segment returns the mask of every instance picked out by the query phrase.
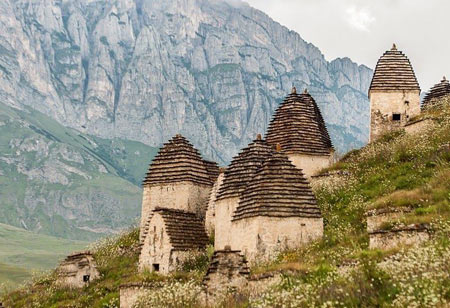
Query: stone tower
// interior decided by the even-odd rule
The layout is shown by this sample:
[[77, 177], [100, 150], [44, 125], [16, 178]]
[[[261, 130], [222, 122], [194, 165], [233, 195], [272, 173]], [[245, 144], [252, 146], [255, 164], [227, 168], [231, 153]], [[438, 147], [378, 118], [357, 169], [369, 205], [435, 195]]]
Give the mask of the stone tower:
[[397, 50], [395, 43], [391, 49], [386, 51], [378, 61], [369, 90], [370, 110], [371, 114], [370, 133], [370, 141], [376, 140], [379, 136], [388, 131], [404, 127], [409, 120], [420, 113], [420, 88], [412, 66], [408, 58], [401, 51]]
[[424, 110], [437, 104], [440, 100], [442, 98], [450, 96], [450, 82], [446, 79], [445, 75], [439, 84], [437, 84], [433, 86], [430, 90], [425, 96], [423, 101], [422, 108]]
[[268, 260], [273, 257], [279, 252], [288, 249], [295, 249], [310, 241], [323, 237], [323, 219], [315, 197], [307, 180], [301, 170], [295, 167], [290, 161], [286, 155], [280, 152], [279, 145], [277, 151], [262, 164], [243, 191], [238, 205], [232, 216], [232, 232], [231, 248], [242, 251], [251, 263]]
[[167, 143], [161, 149], [150, 165], [149, 170], [143, 183], [143, 194], [140, 235], [142, 241], [146, 236], [148, 225], [155, 209], [161, 207], [180, 210], [196, 214], [200, 218], [204, 217], [206, 210], [206, 206], [212, 186], [215, 181], [219, 171], [217, 164], [205, 161], [199, 153], [187, 139], [180, 135], [176, 135]]
[[334, 160], [334, 150], [324, 121], [319, 108], [313, 98], [306, 90], [301, 95], [298, 95], [294, 86], [290, 95], [287, 96], [277, 109], [274, 116], [269, 125], [266, 137], [267, 142], [273, 146], [280, 144], [283, 152], [288, 156], [291, 161], [297, 168], [302, 169], [304, 174], [308, 177], [315, 175], [318, 171], [331, 165]]
[[218, 191], [215, 204], [215, 249], [220, 251], [231, 244], [231, 218], [239, 202], [240, 195], [257, 170], [267, 158], [271, 156], [273, 149], [258, 135], [256, 139], [240, 152], [232, 161], [229, 167], [225, 172], [223, 182]]

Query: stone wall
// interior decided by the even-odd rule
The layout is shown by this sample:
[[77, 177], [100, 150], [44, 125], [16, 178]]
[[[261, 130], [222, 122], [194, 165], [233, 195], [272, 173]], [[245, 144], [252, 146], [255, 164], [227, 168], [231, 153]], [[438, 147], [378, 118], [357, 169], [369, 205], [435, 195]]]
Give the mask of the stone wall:
[[231, 232], [231, 248], [235, 250], [240, 250], [251, 264], [269, 260], [275, 256], [281, 251], [300, 247], [304, 244], [323, 237], [323, 218], [283, 217], [281, 218], [275, 217], [258, 216], [237, 221], [233, 221]]
[[414, 227], [405, 227], [405, 228], [388, 231], [380, 231], [369, 233], [369, 249], [382, 249], [386, 250], [402, 246], [418, 245], [419, 244], [430, 239], [430, 234], [426, 228]]
[[416, 134], [422, 132], [428, 128], [433, 125], [433, 120], [429, 119], [421, 119], [423, 120], [416, 121], [406, 124], [406, 126], [404, 128], [406, 133], [409, 134]]
[[153, 264], [159, 264], [159, 272], [164, 273], [168, 273], [174, 268], [170, 258], [172, 249], [169, 238], [165, 230], [165, 225], [162, 217], [159, 213], [155, 213], [150, 222], [148, 233], [143, 243], [139, 259], [139, 269], [142, 271], [146, 269], [152, 271], [153, 271]]
[[366, 214], [367, 218], [367, 229], [368, 233], [377, 231], [381, 229], [383, 224], [388, 223], [393, 223], [397, 222], [407, 213], [412, 209], [403, 207], [401, 208], [383, 209], [370, 211]]
[[288, 154], [288, 157], [292, 164], [303, 171], [304, 175], [309, 179], [316, 174], [321, 170], [330, 166], [334, 161], [334, 152], [329, 155], [316, 155], [294, 154]]
[[163, 207], [183, 210], [195, 213], [200, 217], [205, 217], [205, 205], [207, 204], [211, 190], [211, 186], [205, 185], [194, 184], [190, 182], [182, 182], [180, 183], [157, 185], [148, 185], [144, 186], [141, 219], [141, 233], [142, 235], [146, 223], [153, 210], [157, 207]]
[[245, 289], [248, 285], [249, 269], [245, 257], [238, 251], [230, 250], [228, 246], [226, 250], [217, 250], [212, 257], [209, 267], [203, 281], [204, 286], [206, 293], [206, 302], [208, 306], [213, 306], [217, 298], [226, 295], [237, 295]]
[[234, 212], [239, 202], [239, 198], [234, 197], [220, 200], [216, 202], [215, 213], [215, 250], [222, 250], [227, 246], [231, 245], [231, 237], [234, 236], [233, 231], [231, 229], [231, 219]]
[[121, 285], [120, 288], [120, 308], [133, 308], [139, 298], [145, 294], [145, 293], [153, 286], [140, 283], [135, 283], [137, 284], [131, 284]]
[[100, 274], [96, 267], [96, 265], [92, 255], [89, 253], [79, 253], [68, 256], [60, 265], [57, 270], [58, 277], [56, 283], [62, 286], [72, 288], [81, 288], [89, 284], [90, 282], [99, 278]]
[[222, 185], [224, 177], [224, 173], [222, 172], [221, 172], [212, 189], [210, 195], [207, 208], [205, 220], [205, 226], [207, 233], [209, 236], [214, 233], [215, 227], [215, 213], [216, 203], [217, 193], [220, 188]]
[[[409, 120], [420, 114], [420, 92], [416, 90], [414, 91], [405, 91], [385, 92], [371, 91], [369, 95], [371, 104], [370, 105], [371, 118], [370, 129], [370, 141], [374, 141], [376, 139], [387, 131], [397, 129], [404, 127]], [[400, 114], [401, 117], [400, 121], [393, 121], [393, 114]]]

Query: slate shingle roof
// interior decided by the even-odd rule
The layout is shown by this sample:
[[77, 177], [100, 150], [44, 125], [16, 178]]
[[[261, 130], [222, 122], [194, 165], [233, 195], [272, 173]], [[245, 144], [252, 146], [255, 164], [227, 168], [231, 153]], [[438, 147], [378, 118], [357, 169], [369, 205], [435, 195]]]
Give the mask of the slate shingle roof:
[[169, 238], [171, 244], [174, 250], [203, 249], [209, 242], [209, 240], [205, 230], [205, 227], [202, 220], [200, 219], [193, 213], [180, 210], [165, 208], [156, 208], [153, 213], [158, 213], [161, 215], [164, 222], [166, 232]]
[[262, 140], [260, 135], [258, 135], [257, 139], [252, 142], [235, 157], [233, 159], [230, 165], [225, 172], [223, 183], [218, 192], [216, 200], [219, 200], [231, 197], [239, 197], [240, 194], [244, 189], [249, 181], [257, 170], [262, 164], [273, 152], [272, 147], [268, 145], [266, 141]]
[[307, 180], [300, 169], [298, 169], [291, 163], [286, 155], [280, 152], [275, 152], [262, 166], [254, 175], [241, 195], [240, 201], [233, 216], [233, 220], [237, 220], [257, 216], [282, 217], [304, 217], [321, 218], [321, 213], [314, 195]]
[[403, 52], [397, 50], [395, 43], [391, 50], [386, 51], [380, 59], [378, 60], [373, 77], [369, 90], [369, 95], [371, 91], [392, 91], [415, 90], [420, 91], [420, 87], [409, 59], [407, 57]]
[[215, 182], [212, 178], [214, 171], [213, 163], [205, 162], [202, 158], [200, 154], [186, 138], [178, 134], [162, 147], [150, 165], [149, 170], [143, 183], [143, 185], [175, 183], [185, 181], [189, 181], [198, 184], [211, 185]]
[[424, 100], [422, 105], [422, 109], [426, 108], [430, 105], [431, 105], [433, 101], [442, 97], [450, 95], [450, 83], [444, 76], [440, 83], [437, 84], [432, 87], [429, 92], [425, 95]]
[[204, 160], [204, 163], [207, 170], [209, 176], [212, 182], [214, 183], [217, 179], [220, 173], [219, 167], [217, 163], [216, 162]]
[[314, 155], [326, 155], [333, 151], [333, 146], [324, 121], [319, 108], [311, 95], [306, 91], [302, 94], [297, 94], [294, 87], [292, 93], [286, 97], [277, 109], [274, 116], [269, 125], [266, 137], [267, 142], [273, 145], [280, 144], [284, 153], [294, 153]]

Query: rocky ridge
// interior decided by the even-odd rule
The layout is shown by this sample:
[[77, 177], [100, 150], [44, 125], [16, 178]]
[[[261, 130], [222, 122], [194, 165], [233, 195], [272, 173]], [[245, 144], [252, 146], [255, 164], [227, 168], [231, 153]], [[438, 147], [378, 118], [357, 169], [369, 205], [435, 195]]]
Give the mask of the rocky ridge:
[[62, 124], [89, 134], [109, 139], [117, 137], [137, 141], [157, 147], [177, 133], [182, 133], [207, 156], [224, 164], [254, 137], [265, 130], [275, 109], [294, 84], [300, 89], [307, 87], [320, 106], [336, 148], [342, 152], [365, 143], [368, 136], [369, 104], [366, 95], [373, 71], [364, 66], [359, 66], [347, 58], [327, 62], [318, 48], [306, 42], [296, 33], [282, 26], [263, 13], [239, 1], [175, 0], [170, 1], [154, 0], [47, 0], [43, 1], [5, 0], [0, 3], [0, 100], [8, 105], [23, 108], [28, 105], [50, 116]]

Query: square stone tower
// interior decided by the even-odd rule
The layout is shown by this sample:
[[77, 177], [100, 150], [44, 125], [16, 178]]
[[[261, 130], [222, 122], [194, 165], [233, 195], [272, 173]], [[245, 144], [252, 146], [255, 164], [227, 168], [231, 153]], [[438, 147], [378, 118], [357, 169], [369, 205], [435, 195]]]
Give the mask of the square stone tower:
[[182, 210], [196, 214], [200, 218], [204, 218], [211, 189], [219, 173], [219, 169], [216, 163], [205, 161], [200, 154], [187, 139], [178, 134], [162, 147], [159, 152], [150, 165], [149, 170], [143, 183], [143, 194], [140, 235], [141, 241], [143, 241], [148, 232], [149, 224], [153, 214], [153, 210], [158, 207]]
[[370, 142], [375, 140], [384, 133], [391, 130], [402, 128], [407, 124], [409, 120], [416, 116], [420, 113], [420, 88], [412, 66], [409, 60], [394, 44], [391, 50], [386, 51], [378, 61], [369, 90], [370, 110], [371, 114], [370, 133]]

